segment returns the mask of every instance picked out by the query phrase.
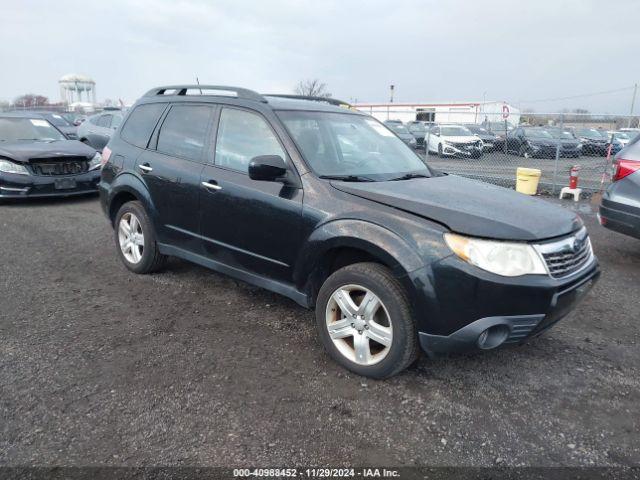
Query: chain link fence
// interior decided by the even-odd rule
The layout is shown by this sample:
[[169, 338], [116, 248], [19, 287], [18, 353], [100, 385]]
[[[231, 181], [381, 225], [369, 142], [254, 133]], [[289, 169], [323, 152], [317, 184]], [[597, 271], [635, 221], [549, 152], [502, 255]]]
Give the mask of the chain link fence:
[[568, 184], [571, 167], [579, 166], [579, 187], [588, 192], [599, 191], [609, 183], [613, 170], [613, 157], [632, 138], [639, 133], [637, 117], [605, 114], [569, 113], [518, 113], [510, 116], [508, 112], [475, 112], [451, 111], [430, 115], [427, 119], [414, 109], [391, 107], [379, 112], [362, 109], [385, 123], [402, 137], [410, 132], [417, 142], [415, 147], [429, 165], [439, 170], [511, 188], [515, 187], [517, 167], [535, 168], [541, 171], [539, 191], [555, 194]]

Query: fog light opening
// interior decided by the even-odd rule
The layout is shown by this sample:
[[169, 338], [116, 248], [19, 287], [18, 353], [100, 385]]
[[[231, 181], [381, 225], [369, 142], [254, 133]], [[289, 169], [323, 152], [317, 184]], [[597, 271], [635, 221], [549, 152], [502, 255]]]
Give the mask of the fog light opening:
[[477, 342], [478, 347], [482, 349], [492, 349], [497, 347], [503, 343], [507, 338], [509, 334], [509, 328], [505, 325], [495, 325], [483, 331], [479, 336]]

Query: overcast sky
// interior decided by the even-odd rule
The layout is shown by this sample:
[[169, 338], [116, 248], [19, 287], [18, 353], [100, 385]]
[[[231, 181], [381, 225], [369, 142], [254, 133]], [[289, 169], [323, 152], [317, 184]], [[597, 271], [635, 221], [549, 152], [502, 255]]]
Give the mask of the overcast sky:
[[[57, 80], [66, 73], [82, 73], [96, 80], [98, 100], [121, 98], [130, 103], [154, 85], [194, 82], [196, 74], [202, 83], [242, 86], [269, 93], [291, 92], [298, 80], [317, 77], [327, 84], [334, 97], [359, 102], [387, 102], [389, 85], [396, 84], [396, 102], [482, 100], [503, 100], [541, 112], [580, 107], [600, 112], [629, 113], [633, 84], [640, 81], [640, 63], [637, 58], [640, 41], [640, 0], [529, 0], [425, 0], [367, 1], [331, 0], [301, 1], [183, 0], [101, 1], [47, 0], [2, 0], [0, 39], [1, 80], [0, 99], [9, 100], [23, 93], [38, 93], [59, 101]], [[535, 101], [622, 89], [614, 93], [549, 102]]]

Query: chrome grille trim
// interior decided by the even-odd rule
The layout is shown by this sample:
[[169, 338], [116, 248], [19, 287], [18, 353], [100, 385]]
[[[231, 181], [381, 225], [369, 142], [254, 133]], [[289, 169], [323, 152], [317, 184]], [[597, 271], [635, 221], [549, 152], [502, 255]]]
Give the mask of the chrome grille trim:
[[576, 273], [582, 270], [591, 264], [594, 256], [590, 240], [585, 227], [573, 235], [554, 242], [545, 243], [534, 245], [534, 247], [544, 262], [550, 276], [554, 278], [562, 278]]

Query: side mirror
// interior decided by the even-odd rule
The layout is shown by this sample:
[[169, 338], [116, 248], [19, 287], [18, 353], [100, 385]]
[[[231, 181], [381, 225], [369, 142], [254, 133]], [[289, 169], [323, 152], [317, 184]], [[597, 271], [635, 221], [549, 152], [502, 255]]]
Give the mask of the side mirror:
[[249, 177], [254, 180], [267, 181], [278, 181], [283, 179], [287, 172], [287, 168], [283, 159], [277, 155], [261, 155], [253, 158], [250, 162], [248, 169]]

